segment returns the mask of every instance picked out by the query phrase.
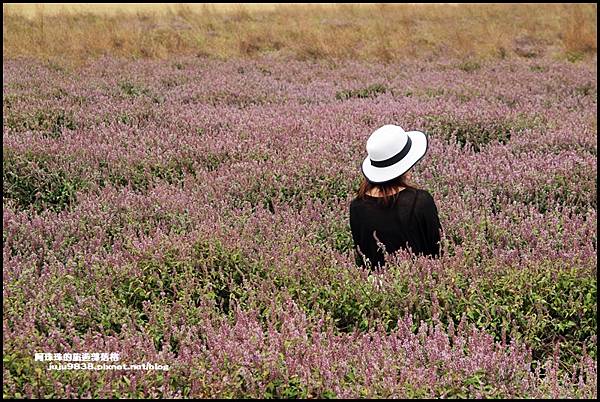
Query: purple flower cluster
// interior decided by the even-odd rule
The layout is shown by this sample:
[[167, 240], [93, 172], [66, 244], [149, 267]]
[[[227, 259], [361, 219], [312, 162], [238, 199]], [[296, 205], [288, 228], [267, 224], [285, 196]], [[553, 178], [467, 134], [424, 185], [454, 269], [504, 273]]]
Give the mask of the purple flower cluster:
[[[394, 64], [282, 62], [184, 58], [173, 61], [123, 61], [106, 57], [77, 70], [60, 69], [30, 60], [8, 60], [3, 71], [3, 395], [18, 397], [435, 397], [596, 398], [597, 131], [597, 65], [546, 60], [508, 60], [467, 70], [456, 62]], [[347, 210], [362, 178], [359, 167], [365, 155], [365, 141], [376, 127], [391, 123], [428, 133], [431, 145], [425, 158], [412, 170], [415, 183], [433, 194], [442, 221], [444, 254], [439, 260], [414, 259], [405, 251], [391, 257], [386, 271], [370, 273], [355, 267]], [[171, 371], [48, 371], [34, 353], [118, 352], [125, 362], [169, 364]]]

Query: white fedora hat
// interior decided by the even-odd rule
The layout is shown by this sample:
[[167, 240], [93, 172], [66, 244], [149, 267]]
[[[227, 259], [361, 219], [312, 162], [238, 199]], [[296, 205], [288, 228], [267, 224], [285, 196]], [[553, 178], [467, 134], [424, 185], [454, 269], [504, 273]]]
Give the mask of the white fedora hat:
[[368, 155], [362, 164], [362, 171], [364, 175], [370, 182], [377, 183], [381, 183], [389, 181], [398, 177], [414, 166], [426, 153], [428, 145], [427, 137], [424, 133], [417, 131], [413, 131], [405, 132], [400, 126], [394, 125], [384, 125], [373, 132], [367, 142], [366, 147]]

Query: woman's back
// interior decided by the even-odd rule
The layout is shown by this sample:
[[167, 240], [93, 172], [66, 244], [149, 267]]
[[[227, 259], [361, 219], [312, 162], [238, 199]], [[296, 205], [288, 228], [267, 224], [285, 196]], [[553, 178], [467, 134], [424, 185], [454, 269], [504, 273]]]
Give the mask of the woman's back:
[[[383, 244], [387, 253], [392, 253], [401, 248], [410, 248], [413, 253], [429, 256], [440, 256], [440, 224], [436, 206], [431, 195], [425, 190], [410, 188], [406, 188], [393, 195], [391, 205], [384, 205], [379, 198], [367, 194], [353, 200], [350, 206], [350, 222], [354, 243], [360, 254], [364, 255], [373, 266], [384, 266], [384, 253], [378, 246], [377, 240]], [[359, 258], [362, 266], [363, 261]]]
[[432, 197], [427, 191], [414, 188], [409, 182], [409, 170], [424, 157], [428, 147], [428, 140], [425, 133], [418, 131], [404, 131], [401, 126], [387, 124], [374, 131], [369, 138], [366, 145], [368, 155], [361, 164], [361, 170], [365, 177], [358, 191], [358, 197], [350, 204], [350, 223], [359, 264], [371, 267], [384, 266], [384, 252], [377, 243], [382, 243], [386, 252], [390, 254], [401, 248], [409, 248], [413, 253], [437, 257], [440, 253], [440, 224], [436, 206]]

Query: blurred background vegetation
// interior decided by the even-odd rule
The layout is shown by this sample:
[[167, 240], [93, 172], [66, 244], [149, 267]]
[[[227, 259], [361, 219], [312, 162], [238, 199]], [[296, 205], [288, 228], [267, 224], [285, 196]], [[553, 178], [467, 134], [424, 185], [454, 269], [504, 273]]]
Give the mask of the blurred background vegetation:
[[3, 4], [3, 58], [10, 59], [24, 56], [78, 64], [105, 55], [129, 58], [166, 58], [183, 55], [222, 58], [245, 58], [266, 57], [303, 60], [345, 60], [352, 59], [386, 62], [395, 62], [408, 59], [428, 61], [447, 59], [489, 60], [493, 59], [551, 57], [573, 61], [595, 59], [597, 47], [597, 4], [384, 4], [341, 4], [337, 3], [307, 4], [258, 3], [205, 4], [89, 4], [68, 6], [64, 4]]

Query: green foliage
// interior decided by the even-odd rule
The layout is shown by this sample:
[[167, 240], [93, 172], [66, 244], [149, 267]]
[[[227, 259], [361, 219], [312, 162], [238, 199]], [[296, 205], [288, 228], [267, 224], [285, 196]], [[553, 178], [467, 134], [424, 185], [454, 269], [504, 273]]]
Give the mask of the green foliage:
[[510, 140], [512, 133], [517, 133], [527, 128], [533, 127], [541, 123], [536, 119], [525, 116], [519, 116], [513, 119], [500, 119], [495, 121], [483, 122], [456, 118], [458, 117], [443, 115], [431, 115], [425, 117], [425, 128], [428, 133], [435, 136], [439, 136], [449, 141], [456, 141], [459, 146], [463, 147], [469, 144], [473, 147], [474, 152], [480, 152], [485, 145], [492, 143], [506, 144]]
[[480, 69], [482, 65], [478, 62], [473, 60], [466, 60], [458, 65], [458, 68], [463, 71], [470, 73]]
[[544, 73], [548, 71], [548, 67], [544, 66], [536, 65], [532, 65], [531, 67], [530, 65], [530, 70], [534, 72], [537, 72]]
[[[556, 342], [561, 344], [561, 360], [566, 364], [575, 363], [582, 353], [582, 348], [585, 344], [588, 351], [595, 355], [595, 346], [587, 343], [596, 331], [596, 279], [584, 274], [577, 269], [559, 269], [547, 266], [545, 270], [533, 271], [514, 271], [493, 279], [487, 279], [481, 283], [478, 289], [466, 294], [468, 307], [463, 310], [469, 319], [480, 327], [489, 330], [499, 341], [502, 328], [515, 339], [522, 340], [533, 349], [533, 358], [542, 360], [551, 356]], [[460, 301], [445, 298], [449, 309]]]
[[340, 175], [329, 176], [323, 175], [316, 176], [315, 174], [308, 176], [310, 180], [307, 192], [310, 198], [317, 199], [328, 202], [337, 199], [346, 199], [350, 192], [354, 191], [354, 183], [349, 182], [346, 178]]
[[149, 95], [150, 91], [142, 86], [126, 80], [119, 82], [119, 87], [123, 95], [130, 97], [138, 97], [142, 95]]
[[584, 53], [576, 51], [570, 51], [566, 53], [566, 58], [569, 62], [574, 63], [575, 63], [584, 59], [585, 55]]
[[261, 396], [267, 399], [305, 399], [309, 396], [306, 387], [298, 377], [294, 376], [286, 382], [279, 378], [272, 381], [267, 384], [264, 395]]
[[479, 152], [482, 147], [493, 141], [504, 144], [509, 141], [511, 136], [510, 127], [502, 123], [491, 125], [468, 121], [461, 121], [453, 119], [446, 119], [433, 117], [428, 119], [430, 123], [429, 126], [429, 132], [433, 135], [439, 134], [443, 136], [448, 140], [455, 140], [462, 148], [467, 144], [472, 145], [474, 151]]
[[[4, 379], [3, 398], [16, 398], [20, 399], [26, 397], [25, 392], [26, 387], [30, 386], [34, 391], [33, 395], [42, 398], [50, 398], [55, 397], [54, 392], [53, 377], [57, 375], [56, 372], [49, 375], [41, 375], [47, 370], [40, 362], [36, 363], [33, 356], [27, 355], [19, 351], [20, 348], [10, 347], [11, 352], [4, 351], [3, 356], [3, 377]], [[6, 385], [9, 381], [14, 384], [17, 391], [14, 395]], [[9, 349], [9, 345], [3, 345]]]
[[437, 87], [439, 88], [426, 88], [424, 92], [425, 96], [429, 98], [434, 98], [443, 96], [446, 92], [447, 91], [446, 89], [442, 87]]
[[213, 301], [220, 312], [227, 316], [233, 316], [232, 304], [243, 305], [248, 303], [253, 294], [246, 284], [250, 281], [254, 283], [262, 281], [268, 276], [268, 271], [262, 262], [252, 259], [245, 255], [239, 250], [226, 248], [219, 240], [204, 241], [195, 242], [191, 262], [199, 285], [203, 290], [204, 296]]
[[[580, 358], [584, 346], [591, 356], [596, 356], [596, 346], [591, 340], [596, 330], [596, 279], [579, 268], [554, 267], [544, 262], [521, 269], [511, 269], [476, 277], [450, 269], [427, 276], [406, 274], [405, 267], [390, 266], [391, 275], [383, 290], [376, 285], [375, 276], [370, 276], [368, 280], [349, 271], [340, 272], [334, 267], [326, 267], [314, 276], [292, 275], [284, 270], [266, 270], [260, 261], [250, 259], [239, 250], [231, 249], [214, 239], [195, 242], [191, 256], [183, 256], [175, 249], [166, 250], [160, 258], [145, 254], [129, 269], [114, 271], [108, 267], [95, 267], [88, 271], [80, 264], [76, 275], [51, 282], [64, 287], [61, 312], [54, 312], [46, 316], [47, 325], [60, 328], [63, 322], [71, 322], [82, 336], [90, 330], [103, 334], [120, 334], [126, 325], [142, 328], [152, 339], [157, 350], [164, 348], [177, 352], [180, 340], [164, 333], [169, 324], [168, 306], [179, 305], [189, 323], [199, 319], [199, 300], [213, 301], [219, 314], [233, 318], [232, 302], [260, 312], [259, 321], [269, 321], [269, 296], [251, 300], [249, 289], [260, 283], [276, 284], [272, 291], [288, 293], [309, 317], [315, 318], [322, 313], [342, 332], [367, 331], [380, 324], [388, 331], [395, 328], [398, 318], [408, 313], [413, 315], [414, 322], [424, 321], [432, 325], [436, 316], [446, 325], [452, 320], [456, 326], [463, 316], [471, 323], [493, 335], [497, 341], [514, 339], [524, 342], [533, 349], [534, 359], [542, 361], [551, 356], [556, 342], [561, 342], [560, 357], [567, 369]], [[491, 397], [503, 396], [500, 390], [490, 385], [498, 383], [481, 372], [465, 378], [460, 387], [435, 391], [447, 397], [473, 397], [478, 393]], [[270, 381], [265, 398], [307, 398], [309, 390], [294, 377], [287, 381], [277, 377]], [[101, 277], [113, 277], [112, 286], [94, 283], [88, 272]], [[75, 296], [96, 299], [82, 310]], [[415, 397], [426, 391], [412, 388], [407, 384], [406, 393]], [[336, 271], [336, 281], [324, 280], [328, 269]], [[14, 367], [9, 372], [28, 378], [28, 372], [19, 374]], [[67, 291], [66, 283], [75, 288]], [[14, 303], [8, 303], [9, 308], [15, 309]], [[45, 330], [41, 327], [40, 334], [45, 336]]]
[[73, 112], [61, 109], [45, 109], [21, 114], [8, 112], [4, 120], [4, 126], [12, 129], [18, 132], [31, 131], [39, 132], [46, 137], [55, 138], [59, 138], [62, 134], [64, 128], [72, 130], [77, 129], [77, 124], [75, 120]]
[[337, 222], [332, 222], [331, 226], [326, 226], [320, 227], [315, 236], [315, 243], [321, 245], [326, 248], [335, 249], [341, 253], [345, 253], [349, 251], [353, 250], [354, 244], [349, 224], [341, 225]]
[[[76, 200], [77, 193], [89, 188], [91, 184], [90, 180], [84, 177], [85, 172], [81, 171], [73, 172], [67, 172], [60, 167], [59, 157], [29, 152], [20, 154], [9, 149], [5, 151], [3, 162], [3, 190], [4, 198], [15, 200], [20, 209], [26, 209], [32, 206], [37, 212], [47, 209], [55, 211], [61, 211], [73, 204]], [[101, 161], [98, 166], [100, 174], [92, 180], [101, 187], [111, 184], [118, 187], [131, 186], [134, 191], [146, 192], [156, 181], [163, 181], [172, 184], [182, 184], [186, 176], [190, 174], [195, 176], [196, 172], [192, 159], [181, 158], [172, 160], [162, 165], [146, 165], [142, 163], [132, 164], [125, 167], [119, 166], [109, 166], [107, 162]]]
[[204, 154], [202, 158], [203, 160], [203, 164], [209, 172], [217, 170], [222, 164], [230, 162], [232, 158], [229, 152], [215, 153], [209, 153]]
[[19, 154], [7, 149], [3, 159], [3, 198], [14, 200], [21, 209], [32, 207], [37, 211], [48, 209], [55, 211], [61, 211], [74, 203], [78, 191], [86, 187], [87, 183], [76, 177], [71, 177], [61, 169], [55, 169], [51, 167], [53, 165], [51, 156], [31, 153]]
[[381, 94], [385, 93], [389, 90], [382, 84], [374, 84], [367, 87], [361, 89], [347, 90], [338, 91], [336, 94], [336, 99], [341, 100], [346, 100], [352, 98], [374, 98]]
[[223, 91], [218, 91], [202, 96], [197, 97], [199, 101], [204, 102], [213, 106], [220, 106], [224, 105], [237, 107], [240, 108], [244, 108], [252, 106], [268, 104], [274, 102], [275, 100], [271, 94], [258, 94], [252, 95], [240, 93], [235, 93], [230, 91], [222, 90]]
[[584, 84], [577, 86], [574, 87], [573, 91], [575, 94], [580, 96], [597, 95], [596, 86], [593, 82], [588, 81]]
[[[297, 176], [291, 182], [286, 180], [279, 174], [274, 174], [273, 179], [269, 180], [263, 175], [255, 181], [255, 183], [244, 192], [240, 192], [233, 188], [230, 196], [234, 204], [241, 207], [244, 203], [248, 203], [253, 207], [260, 205], [274, 213], [274, 203], [285, 203], [298, 209], [303, 208], [307, 200], [320, 200], [328, 202], [338, 199], [345, 199], [350, 192], [355, 188], [355, 183], [350, 183], [347, 179], [340, 175], [331, 176], [323, 175], [316, 176], [307, 170], [303, 171], [298, 171]], [[264, 182], [271, 182], [266, 186]]]
[[[66, 398], [65, 389], [55, 388], [55, 382], [58, 381], [64, 384], [71, 384], [71, 398], [75, 396], [82, 397], [89, 394], [95, 399], [100, 398], [100, 389], [96, 385], [108, 381], [105, 377], [110, 371], [97, 371], [99, 377], [94, 380], [89, 377], [89, 370], [57, 370], [51, 371], [47, 369], [47, 362], [34, 362], [34, 357], [20, 353], [4, 353], [3, 358], [4, 380], [3, 397], [6, 399], [10, 398], [25, 399], [29, 388], [34, 398], [47, 399]], [[114, 394], [126, 398], [142, 398], [144, 394], [144, 384], [139, 382], [136, 388], [131, 389], [131, 382], [126, 375], [114, 383]], [[161, 386], [165, 381], [161, 371], [148, 371], [145, 380], [151, 382], [157, 386]], [[169, 381], [172, 387], [183, 382], [180, 374], [177, 369], [171, 369]], [[7, 385], [8, 381], [14, 385], [16, 392], [12, 392]], [[19, 347], [13, 346], [10, 350], [17, 350]], [[186, 389], [183, 384], [178, 389]]]
[[[543, 184], [534, 189], [524, 190], [505, 188], [498, 188], [493, 191], [496, 199], [505, 198], [528, 205], [534, 205], [540, 213], [545, 213], [557, 206], [567, 207], [572, 209], [576, 214], [584, 213], [591, 209], [597, 209], [597, 203], [596, 191], [597, 185], [597, 178], [594, 172], [587, 170], [583, 167], [579, 167], [569, 172], [569, 176], [581, 178], [575, 183], [570, 178], [563, 174], [556, 174], [549, 177], [549, 182]], [[492, 205], [492, 212], [497, 212], [501, 205], [497, 202]]]
[[[317, 308], [327, 311], [341, 331], [365, 330], [379, 322], [389, 330], [395, 328], [397, 318], [406, 313], [412, 314], [416, 322], [423, 321], [431, 323], [436, 311], [446, 325], [451, 318], [457, 325], [464, 314], [468, 321], [489, 332], [500, 342], [504, 330], [508, 340], [512, 338], [523, 341], [533, 349], [534, 358], [542, 360], [551, 356], [556, 341], [561, 343], [561, 360], [567, 364], [575, 362], [581, 354], [584, 344], [589, 353], [595, 355], [595, 345], [589, 341], [596, 331], [596, 280], [577, 269], [560, 269], [542, 264], [525, 270], [511, 270], [476, 281], [458, 272], [443, 272], [444, 280], [422, 280], [409, 275], [398, 276], [385, 292], [376, 290], [372, 283], [355, 279], [343, 286], [313, 283], [296, 285], [303, 288], [314, 287], [311, 295], [298, 300], [312, 300], [313, 305], [307, 305], [306, 312]], [[418, 301], [409, 288], [421, 289]], [[293, 285], [288, 284], [288, 289], [293, 290]]]
[[192, 159], [181, 159], [172, 160], [164, 165], [151, 165], [149, 169], [151, 177], [161, 180], [163, 180], [170, 184], [180, 184], [184, 180], [186, 173], [195, 176], [195, 171]]
[[134, 164], [126, 171], [116, 170], [109, 170], [107, 180], [102, 177], [99, 183], [101, 186], [105, 186], [108, 182], [118, 187], [124, 187], [130, 185], [134, 191], [146, 192], [150, 186], [151, 179], [147, 173], [145, 167], [141, 164]]
[[448, 390], [441, 389], [437, 390], [437, 394], [444, 395], [445, 398], [459, 399], [491, 398], [500, 399], [505, 397], [505, 392], [493, 384], [499, 384], [497, 380], [491, 378], [485, 370], [479, 370], [474, 373], [464, 378], [460, 387]]
[[136, 163], [124, 168], [119, 167], [111, 169], [104, 163], [100, 168], [107, 171], [98, 180], [99, 186], [104, 186], [109, 183], [118, 187], [131, 186], [134, 191], [145, 192], [158, 180], [164, 181], [170, 184], [181, 184], [187, 174], [195, 175], [196, 173], [192, 159], [174, 159], [163, 165], [146, 165], [142, 163]]
[[137, 268], [141, 271], [140, 275], [132, 275], [125, 278], [115, 290], [115, 295], [122, 304], [143, 312], [143, 302], [157, 302], [164, 301], [170, 304], [177, 300], [177, 295], [176, 293], [178, 284], [183, 284], [182, 278], [190, 269], [190, 265], [184, 261], [180, 260], [173, 251], [168, 251], [162, 259], [158, 260], [151, 258], [144, 258], [137, 264]]
[[219, 242], [213, 242], [203, 241], [195, 244], [193, 258], [194, 269], [202, 273], [202, 284], [206, 286], [210, 298], [215, 300], [216, 304], [224, 314], [229, 314], [232, 299], [243, 300], [246, 296], [243, 287], [244, 279], [246, 275], [251, 275], [253, 270], [260, 268], [245, 259], [239, 251], [228, 250]]
[[117, 115], [117, 121], [123, 124], [128, 125], [131, 123], [132, 119], [127, 113], [121, 113]]
[[[157, 350], [164, 348], [176, 353], [179, 348], [179, 340], [173, 335], [166, 337], [170, 312], [176, 304], [181, 308], [180, 313], [186, 317], [186, 321], [192, 323], [201, 321], [202, 312], [199, 306], [202, 300], [207, 300], [206, 281], [199, 277], [200, 272], [195, 271], [190, 259], [180, 256], [177, 250], [166, 250], [160, 259], [149, 255], [142, 256], [136, 264], [123, 267], [115, 267], [105, 264], [95, 264], [88, 268], [82, 259], [70, 260], [77, 265], [73, 274], [48, 277], [45, 289], [62, 295], [60, 309], [42, 304], [40, 308], [45, 312], [34, 323], [40, 337], [49, 336], [49, 328], [57, 328], [61, 330], [72, 326], [73, 330], [82, 337], [91, 332], [109, 336], [118, 335], [133, 328], [138, 328], [150, 336]], [[15, 292], [6, 302], [6, 308], [14, 313], [25, 309], [30, 300], [24, 300], [21, 292]], [[10, 287], [17, 289], [24, 287], [31, 281], [30, 276], [25, 276]], [[190, 283], [197, 283], [198, 287], [188, 288]], [[69, 337], [74, 333], [68, 331]]]

